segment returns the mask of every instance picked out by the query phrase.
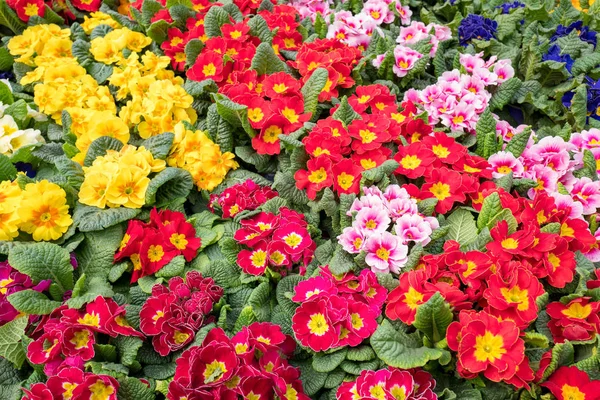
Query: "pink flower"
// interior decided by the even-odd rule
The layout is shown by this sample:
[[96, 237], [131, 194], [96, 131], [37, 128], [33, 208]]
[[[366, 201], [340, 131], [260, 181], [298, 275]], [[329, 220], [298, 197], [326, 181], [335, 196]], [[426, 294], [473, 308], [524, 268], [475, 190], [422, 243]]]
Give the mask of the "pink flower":
[[492, 176], [497, 179], [508, 174], [512, 172], [515, 177], [519, 177], [523, 172], [523, 165], [513, 154], [509, 152], [501, 151], [491, 156], [488, 161], [490, 164], [489, 168], [492, 172]]
[[555, 206], [558, 211], [564, 211], [568, 218], [574, 218], [583, 219], [583, 206], [579, 201], [574, 201], [572, 197], [568, 195], [561, 194], [557, 192], [553, 192], [549, 195], [555, 199]]
[[587, 177], [583, 177], [578, 179], [571, 190], [571, 196], [577, 201], [583, 205], [583, 215], [595, 214], [600, 206], [600, 181], [593, 181]]
[[394, 73], [399, 77], [403, 77], [407, 75], [408, 71], [410, 71], [418, 60], [424, 56], [417, 51], [403, 45], [399, 45], [394, 48], [395, 63], [393, 69]]
[[460, 131], [467, 130], [471, 128], [472, 123], [471, 123], [475, 115], [475, 110], [473, 106], [468, 104], [464, 102], [459, 102], [457, 106], [447, 114], [442, 115], [442, 122], [445, 126], [449, 126], [453, 130]]
[[395, 273], [399, 273], [400, 269], [404, 266], [407, 260], [408, 247], [401, 242], [400, 238], [386, 231], [370, 236], [367, 240], [365, 246], [367, 252], [366, 263], [371, 267], [372, 271], [385, 273], [391, 271]]
[[511, 64], [511, 60], [505, 59], [503, 60], [499, 60], [494, 66], [493, 71], [497, 76], [497, 82], [500, 84], [513, 77], [515, 73], [514, 69]]
[[396, 221], [395, 230], [396, 233], [404, 245], [411, 241], [416, 243], [420, 243], [424, 246], [428, 244], [431, 240], [430, 237], [432, 233], [432, 228], [429, 222], [424, 219], [421, 215], [415, 214], [411, 215], [409, 214], [405, 214]]
[[384, 208], [384, 204], [383, 200], [380, 196], [376, 195], [365, 194], [365, 195], [360, 197], [360, 199], [356, 199], [347, 213], [347, 215], [351, 216], [353, 212], [357, 212], [365, 208], [377, 208], [382, 209]]
[[436, 39], [440, 41], [444, 41], [449, 39], [452, 37], [452, 33], [450, 28], [446, 26], [433, 23], [431, 23], [427, 26], [427, 30], [430, 32], [433, 27], [434, 31], [434, 35]]
[[551, 193], [557, 190], [557, 184], [559, 176], [557, 172], [543, 165], [537, 164], [532, 167], [528, 170], [523, 173], [523, 177], [534, 180], [539, 184], [535, 187], [528, 190], [528, 195], [532, 200], [534, 197], [536, 192], [543, 190], [549, 193]]
[[428, 38], [428, 30], [426, 26], [421, 22], [417, 21], [413, 21], [409, 26], [400, 28], [399, 36], [396, 40], [397, 43], [402, 44], [414, 44], [420, 41]]
[[594, 128], [589, 129], [591, 130], [585, 130], [580, 133], [573, 133], [570, 139], [570, 143], [574, 145], [580, 149], [587, 149], [600, 148], [600, 129]]
[[[591, 250], [584, 254], [586, 258], [593, 262], [600, 262], [600, 229], [598, 229], [595, 233], [596, 242], [594, 246], [592, 246]], [[599, 276], [600, 272], [599, 270], [596, 270], [596, 275]]]
[[409, 24], [411, 20], [412, 12], [408, 6], [402, 6], [399, 0], [396, 4], [396, 9], [400, 16], [401, 24], [403, 25], [407, 25]]
[[474, 69], [484, 68], [486, 62], [482, 59], [480, 54], [473, 55], [469, 54], [460, 54], [460, 63], [465, 69], [469, 73], [473, 73]]
[[356, 216], [353, 225], [354, 228], [360, 231], [363, 235], [368, 236], [377, 233], [383, 232], [387, 230], [391, 222], [391, 220], [387, 212], [384, 208], [367, 208], [359, 211]]
[[345, 251], [352, 254], [358, 254], [362, 250], [364, 243], [365, 238], [362, 232], [352, 227], [347, 227], [343, 230], [342, 234], [337, 237], [338, 241]]

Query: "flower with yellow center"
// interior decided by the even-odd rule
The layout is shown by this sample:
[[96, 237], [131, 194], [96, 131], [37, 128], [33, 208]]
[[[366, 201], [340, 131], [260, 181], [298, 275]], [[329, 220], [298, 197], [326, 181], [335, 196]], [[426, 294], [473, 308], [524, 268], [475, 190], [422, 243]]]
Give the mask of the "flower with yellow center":
[[[68, 212], [69, 208], [66, 201], [66, 194], [64, 190], [57, 185], [46, 181], [27, 184], [23, 196], [22, 204], [18, 210], [18, 214], [21, 221], [21, 229], [26, 232], [32, 234], [34, 241], [43, 241], [55, 240], [61, 237], [68, 229], [73, 222]], [[40, 188], [45, 188], [49, 189], [40, 193]]]
[[441, 182], [437, 182], [430, 187], [429, 191], [440, 201], [442, 201], [451, 196], [450, 191], [450, 186], [447, 184]]
[[141, 169], [134, 167], [121, 169], [118, 174], [113, 177], [113, 181], [106, 193], [106, 198], [110, 203], [123, 206], [129, 208], [141, 208], [145, 203], [145, 196], [147, 188], [151, 180], [145, 175]]
[[324, 315], [321, 313], [317, 313], [310, 316], [310, 321], [308, 322], [308, 326], [310, 333], [318, 336], [322, 336], [329, 331], [330, 327], [326, 320]]
[[494, 335], [489, 331], [486, 330], [484, 334], [476, 336], [476, 341], [474, 354], [477, 361], [482, 362], [492, 362], [503, 357], [501, 356], [507, 352], [504, 346], [504, 338], [500, 335]]
[[115, 390], [113, 386], [105, 384], [103, 380], [98, 380], [93, 384], [89, 388], [90, 394], [91, 392], [90, 400], [109, 400], [112, 394], [113, 395]]

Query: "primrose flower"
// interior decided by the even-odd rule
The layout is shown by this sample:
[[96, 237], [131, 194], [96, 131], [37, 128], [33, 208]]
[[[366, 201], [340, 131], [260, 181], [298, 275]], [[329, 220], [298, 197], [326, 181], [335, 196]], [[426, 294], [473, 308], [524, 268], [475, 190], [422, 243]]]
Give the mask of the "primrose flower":
[[470, 40], [475, 39], [487, 41], [495, 37], [498, 24], [497, 22], [479, 15], [470, 14], [461, 21], [458, 30], [460, 44], [466, 47]]
[[425, 218], [417, 214], [405, 214], [396, 219], [395, 230], [396, 234], [399, 236], [403, 244], [408, 244], [410, 241], [421, 244], [425, 246], [431, 241], [430, 237], [432, 233], [432, 226]]
[[338, 241], [345, 251], [352, 254], [358, 254], [363, 248], [365, 237], [363, 233], [359, 230], [352, 227], [347, 227], [343, 230], [342, 234], [337, 237]]
[[387, 212], [384, 208], [376, 209], [378, 208], [366, 208], [360, 210], [356, 216], [353, 225], [355, 228], [366, 236], [386, 231], [391, 223], [391, 220]]
[[386, 231], [381, 233], [374, 234], [367, 239], [365, 243], [365, 249], [367, 253], [365, 262], [371, 267], [374, 272], [390, 272], [399, 273], [400, 269], [404, 266], [407, 260], [408, 251], [408, 247], [402, 243], [400, 238]]
[[417, 51], [405, 46], [399, 45], [394, 48], [394, 53], [395, 61], [393, 69], [394, 73], [399, 77], [403, 77], [407, 75], [408, 71], [412, 69], [417, 61], [423, 57], [423, 55]]
[[488, 161], [490, 164], [489, 168], [492, 172], [492, 176], [496, 179], [511, 173], [512, 172], [514, 176], [520, 176], [523, 172], [523, 165], [513, 154], [509, 152], [501, 151], [491, 156]]

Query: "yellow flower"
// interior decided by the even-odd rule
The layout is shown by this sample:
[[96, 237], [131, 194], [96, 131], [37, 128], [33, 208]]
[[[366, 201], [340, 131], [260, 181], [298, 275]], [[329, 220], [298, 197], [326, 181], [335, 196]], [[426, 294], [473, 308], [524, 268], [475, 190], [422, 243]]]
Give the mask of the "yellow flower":
[[232, 152], [221, 153], [218, 149], [216, 151], [204, 158], [204, 165], [207, 170], [214, 174], [218, 175], [225, 176], [228, 170], [239, 167], [238, 163], [234, 160], [235, 156]]
[[141, 208], [145, 203], [145, 196], [150, 180], [141, 169], [134, 167], [122, 168], [117, 175], [113, 177], [113, 181], [106, 194], [106, 198], [110, 203], [130, 208]]
[[152, 39], [139, 32], [135, 32], [129, 30], [125, 32], [126, 47], [133, 52], [141, 52], [144, 47], [146, 47], [152, 43]]
[[119, 47], [118, 43], [108, 40], [104, 37], [105, 38], [96, 38], [91, 41], [91, 45], [90, 52], [94, 57], [96, 61], [101, 62], [105, 64], [111, 64], [119, 62], [123, 57], [121, 53], [122, 48]]
[[0, 212], [5, 213], [9, 213], [14, 211], [19, 205], [21, 201], [22, 191], [19, 186], [16, 182], [6, 181], [2, 181], [0, 184]]
[[89, 134], [91, 141], [103, 136], [109, 136], [114, 138], [125, 144], [129, 141], [130, 135], [128, 126], [118, 117], [108, 112], [97, 112], [94, 118], [90, 128]]
[[89, 17], [84, 15], [84, 21], [81, 25], [85, 33], [89, 35], [93, 30], [93, 29], [99, 25], [110, 25], [113, 29], [117, 29], [122, 26], [109, 15], [101, 12], [92, 12]]
[[79, 201], [83, 204], [100, 208], [106, 208], [106, 192], [110, 183], [110, 174], [95, 169], [91, 172], [85, 174], [85, 179], [80, 189], [79, 196]]
[[16, 212], [4, 213], [0, 212], [0, 241], [10, 241], [18, 236], [18, 232], [20, 220]]
[[72, 57], [72, 53], [71, 50], [73, 43], [69, 38], [65, 38], [51, 37], [45, 45], [43, 51], [41, 55], [53, 58], [59, 58]]
[[61, 237], [68, 229], [73, 222], [68, 212], [69, 207], [66, 203], [66, 192], [56, 184], [44, 180], [39, 182], [27, 184], [23, 193], [22, 203], [18, 209], [18, 214], [21, 221], [21, 229], [26, 232], [32, 234], [34, 241], [42, 241], [55, 240]]

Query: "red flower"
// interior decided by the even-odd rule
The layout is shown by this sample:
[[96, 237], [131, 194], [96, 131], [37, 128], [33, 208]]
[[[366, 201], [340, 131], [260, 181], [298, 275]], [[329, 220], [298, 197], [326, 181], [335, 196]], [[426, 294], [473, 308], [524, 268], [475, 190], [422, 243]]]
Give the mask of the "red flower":
[[444, 163], [451, 166], [459, 160], [466, 156], [467, 150], [464, 146], [456, 142], [454, 138], [449, 137], [443, 132], [435, 132], [433, 135], [424, 137], [421, 142], [425, 146], [431, 150], [438, 160], [437, 165], [440, 166]]
[[514, 322], [509, 320], [502, 321], [485, 312], [478, 312], [464, 310], [459, 313], [459, 321], [451, 323], [447, 331], [448, 347], [452, 350], [457, 352], [458, 361], [457, 368], [459, 375], [469, 379], [473, 378], [482, 371], [485, 377], [495, 382], [508, 381], [514, 377], [523, 361], [525, 348], [523, 340], [519, 338], [519, 330]]
[[379, 399], [392, 400], [397, 399], [416, 400], [418, 399], [429, 400], [437, 399], [437, 395], [433, 392], [436, 382], [429, 373], [421, 370], [401, 370], [396, 368], [388, 367], [387, 369], [375, 371], [367, 370], [361, 371], [360, 376], [353, 382], [343, 382], [336, 392], [336, 398], [340, 400], [371, 399]]
[[251, 250], [243, 250], [238, 253], [237, 262], [244, 272], [251, 275], [263, 275], [268, 265], [268, 257], [267, 244], [265, 241], [261, 241], [255, 244]]
[[340, 195], [344, 193], [349, 194], [351, 193], [358, 194], [360, 190], [360, 184], [362, 168], [354, 163], [351, 159], [345, 159], [335, 164], [332, 169], [332, 172], [334, 176], [333, 181], [335, 191]]
[[45, 13], [45, 4], [43, 0], [16, 0], [13, 7], [15, 9], [18, 16], [22, 21], [28, 22], [30, 17], [37, 16], [43, 17]]
[[400, 146], [397, 153], [393, 158], [400, 164], [395, 173], [403, 175], [411, 179], [415, 179], [429, 174], [431, 166], [436, 159], [431, 150], [419, 142], [406, 146]]
[[166, 240], [167, 248], [170, 247], [180, 254], [184, 256], [185, 260], [189, 262], [193, 260], [197, 253], [197, 252], [201, 245], [201, 239], [196, 237], [196, 231], [192, 224], [184, 220], [178, 222], [174, 222], [167, 225], [162, 229], [162, 233]]
[[265, 121], [262, 129], [259, 135], [252, 138], [252, 145], [258, 154], [267, 154], [272, 155], [279, 154], [281, 149], [279, 136], [285, 133], [284, 131], [289, 124], [289, 121], [284, 117], [280, 115], [272, 115], [269, 119]]
[[139, 253], [139, 249], [144, 235], [145, 224], [141, 221], [137, 220], [130, 220], [128, 224], [127, 230], [122, 240], [119, 248], [117, 252], [114, 257], [115, 263], [125, 257], [128, 257], [135, 253]]
[[166, 241], [164, 236], [162, 233], [158, 232], [151, 233], [147, 231], [147, 235], [142, 242], [140, 249], [140, 258], [142, 269], [140, 275], [134, 280], [135, 272], [132, 276], [132, 281], [137, 281], [141, 277], [154, 274], [171, 261], [178, 253], [177, 249], [173, 248], [170, 243]]
[[301, 190], [306, 189], [307, 195], [309, 199], [314, 200], [318, 192], [323, 189], [332, 185], [333, 181], [332, 164], [330, 160], [323, 157], [309, 160], [307, 164], [308, 170], [297, 170], [294, 176], [296, 183], [296, 187]]
[[432, 171], [431, 176], [421, 188], [421, 198], [438, 198], [435, 211], [441, 214], [447, 213], [453, 206], [455, 202], [463, 202], [466, 198], [465, 194], [471, 187], [463, 181], [463, 175], [443, 167]]
[[95, 338], [93, 331], [86, 328], [68, 327], [64, 332], [62, 347], [65, 356], [79, 356], [85, 361], [90, 360], [95, 354], [94, 348]]
[[101, 4], [101, 0], [73, 0], [72, 2], [73, 6], [80, 10], [94, 12], [99, 10]]
[[558, 237], [554, 247], [543, 254], [543, 264], [545, 268], [545, 274], [542, 276], [547, 276], [548, 283], [553, 286], [558, 288], [562, 288], [572, 281], [574, 276], [576, 266], [575, 253], [574, 253], [568, 249], [568, 243], [564, 238]]
[[242, 22], [231, 24], [228, 23], [221, 26], [221, 31], [224, 38], [235, 40], [241, 42], [243, 42], [247, 40], [249, 36], [249, 32], [250, 28], [247, 24], [246, 21], [242, 21]]
[[[273, 113], [270, 107], [270, 103], [266, 101], [260, 96], [253, 96], [248, 100], [242, 103], [247, 106], [247, 115], [251, 126], [256, 129], [263, 129], [265, 124], [270, 118], [273, 114]], [[284, 131], [281, 129], [281, 133]]]
[[376, 167], [382, 164], [389, 159], [392, 152], [389, 148], [381, 147], [375, 150], [371, 150], [361, 154], [352, 154], [351, 158], [355, 163], [359, 165], [365, 170], [371, 169]]
[[310, 113], [304, 113], [304, 101], [301, 95], [299, 96], [292, 96], [279, 98], [272, 101], [272, 107], [274, 111], [285, 118], [287, 122], [284, 126], [284, 133], [291, 133], [302, 127], [304, 123], [310, 119], [311, 115]]
[[526, 257], [528, 255], [527, 250], [533, 245], [535, 238], [533, 224], [529, 224], [523, 227], [523, 229], [510, 234], [508, 224], [505, 220], [501, 220], [491, 231], [491, 235], [494, 241], [487, 244], [486, 247], [493, 255], [503, 260], [509, 260], [515, 256], [522, 256]]
[[263, 82], [263, 88], [264, 94], [272, 99], [288, 96], [302, 97], [300, 91], [301, 87], [300, 82], [290, 75], [284, 72], [279, 72], [266, 76]]
[[73, 399], [91, 399], [95, 397], [107, 400], [117, 400], [117, 394], [119, 387], [119, 385], [115, 378], [107, 375], [100, 375], [88, 374], [83, 382], [74, 389], [73, 394]]
[[595, 400], [600, 399], [600, 381], [595, 380], [591, 380], [588, 374], [574, 366], [568, 367], [564, 366], [557, 369], [542, 386], [546, 387], [559, 400]]
[[348, 131], [351, 137], [355, 138], [352, 143], [352, 150], [360, 154], [370, 150], [378, 149], [383, 143], [388, 142], [391, 138], [388, 132], [389, 122], [385, 120], [381, 120], [378, 116], [374, 115], [372, 116], [365, 116], [364, 119], [355, 119], [348, 127]]
[[207, 79], [211, 79], [217, 82], [221, 82], [224, 78], [223, 69], [224, 71], [223, 60], [223, 56], [214, 51], [202, 51], [198, 56], [194, 64], [187, 72], [187, 77], [192, 80], [199, 81]]
[[546, 311], [551, 319], [548, 324], [554, 340], [557, 343], [562, 343], [566, 340], [573, 341], [584, 341], [593, 339], [600, 330], [600, 302], [591, 302], [589, 297], [582, 297], [572, 300], [566, 305], [559, 302], [550, 303], [547, 307]]
[[330, 315], [333, 310], [330, 301], [333, 296], [328, 299], [319, 298], [302, 304], [296, 311], [292, 319], [292, 328], [297, 339], [303, 346], [309, 347], [314, 351], [325, 351], [337, 345], [339, 334], [334, 327], [334, 323], [337, 322], [337, 318], [333, 319], [332, 317], [338, 317], [337, 313]]
[[399, 280], [400, 284], [388, 294], [386, 310], [386, 316], [392, 320], [399, 319], [406, 324], [411, 325], [414, 321], [418, 307], [429, 300], [434, 292], [427, 291], [424, 286], [427, 280], [427, 273], [423, 270], [413, 270], [400, 275]]

